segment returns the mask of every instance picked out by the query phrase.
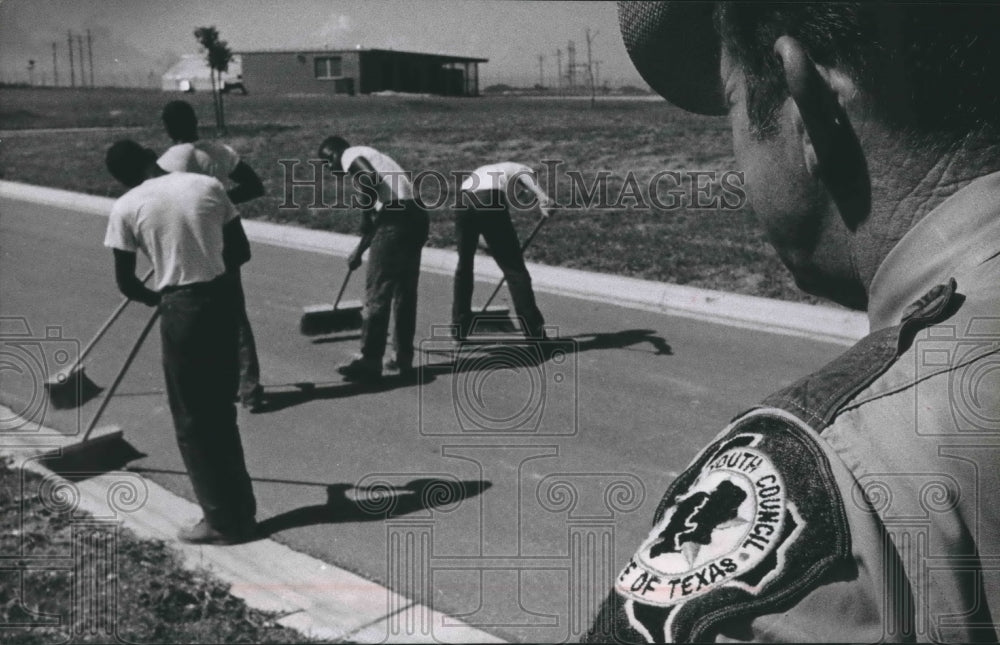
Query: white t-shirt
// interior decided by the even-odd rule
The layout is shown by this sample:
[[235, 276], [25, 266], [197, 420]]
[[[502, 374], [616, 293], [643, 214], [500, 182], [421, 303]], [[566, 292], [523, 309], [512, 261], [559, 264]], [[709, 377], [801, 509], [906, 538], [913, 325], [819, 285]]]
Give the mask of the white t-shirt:
[[529, 166], [513, 162], [502, 162], [494, 164], [485, 165], [476, 169], [463, 181], [461, 189], [465, 191], [478, 191], [495, 190], [506, 191], [511, 180], [517, 179], [530, 189], [536, 187], [535, 173]]
[[183, 172], [174, 172], [148, 180], [127, 192], [113, 204], [104, 241], [105, 247], [130, 252], [142, 251], [150, 260], [155, 271], [154, 290], [213, 280], [224, 273], [223, 250], [223, 226], [238, 215], [219, 180], [205, 175]]
[[170, 172], [187, 172], [203, 174], [213, 176], [225, 185], [234, 170], [240, 161], [240, 156], [234, 149], [227, 145], [219, 142], [199, 140], [194, 142], [180, 143], [168, 148], [157, 161], [160, 167]]
[[341, 156], [341, 163], [344, 171], [348, 171], [352, 163], [359, 157], [363, 157], [378, 173], [382, 179], [381, 184], [385, 185], [397, 200], [406, 200], [413, 199], [412, 185], [408, 176], [398, 163], [390, 157], [370, 147], [362, 146], [354, 146], [346, 149]]

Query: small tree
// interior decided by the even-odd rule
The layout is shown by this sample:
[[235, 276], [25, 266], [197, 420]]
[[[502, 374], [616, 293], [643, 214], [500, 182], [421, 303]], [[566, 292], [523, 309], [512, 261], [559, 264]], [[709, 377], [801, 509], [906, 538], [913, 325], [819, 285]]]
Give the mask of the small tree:
[[229, 65], [233, 58], [233, 54], [226, 41], [220, 40], [218, 30], [213, 26], [197, 28], [193, 33], [206, 55], [206, 60], [210, 68], [210, 76], [212, 87], [213, 102], [218, 130], [222, 135], [226, 133], [222, 87], [222, 74], [228, 71]]

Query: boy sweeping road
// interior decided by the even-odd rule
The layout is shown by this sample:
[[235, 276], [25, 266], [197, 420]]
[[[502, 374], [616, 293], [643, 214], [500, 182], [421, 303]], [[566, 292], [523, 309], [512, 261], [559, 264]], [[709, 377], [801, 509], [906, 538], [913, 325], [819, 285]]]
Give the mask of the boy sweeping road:
[[[233, 204], [239, 204], [264, 195], [264, 187], [259, 177], [251, 167], [242, 160], [237, 152], [229, 146], [218, 142], [201, 140], [198, 135], [197, 117], [191, 105], [181, 99], [167, 103], [162, 112], [162, 118], [167, 134], [176, 143], [162, 154], [157, 162], [160, 167], [171, 172], [190, 172], [213, 176], [225, 185], [229, 181], [235, 184], [227, 193]], [[235, 282], [240, 302], [238, 328], [240, 372], [239, 395], [243, 406], [252, 411], [260, 407], [263, 391], [260, 381], [260, 368], [254, 337], [246, 309], [245, 298], [239, 265], [231, 270], [230, 276]]]
[[[349, 381], [378, 382], [384, 372], [408, 376], [413, 374], [414, 340], [416, 329], [417, 296], [422, 248], [428, 237], [429, 221], [427, 212], [415, 201], [411, 183], [398, 163], [388, 156], [370, 147], [350, 146], [342, 137], [332, 136], [323, 141], [319, 150], [320, 158], [329, 161], [335, 174], [346, 173], [363, 194], [361, 240], [347, 261], [351, 271], [360, 267], [362, 254], [371, 247], [366, 280], [366, 297], [361, 335], [361, 356], [337, 370]], [[383, 363], [391, 313], [394, 319], [393, 338], [394, 356]]]
[[[178, 539], [193, 544], [235, 544], [254, 538], [256, 505], [239, 435], [234, 397], [238, 380], [236, 336], [239, 301], [234, 282], [225, 274], [250, 252], [234, 207], [217, 179], [195, 173], [168, 173], [156, 164], [156, 154], [132, 141], [121, 141], [108, 148], [106, 162], [109, 173], [131, 190], [116, 201], [111, 211], [104, 244], [113, 250], [116, 280], [120, 291], [127, 297], [160, 309], [164, 377], [178, 445], [205, 519], [192, 527], [181, 531]], [[147, 289], [135, 275], [136, 255], [140, 249], [148, 256], [155, 270], [155, 290]]]
[[452, 314], [452, 324], [457, 327], [458, 340], [464, 340], [468, 335], [472, 322], [471, 302], [474, 285], [474, 260], [479, 237], [484, 237], [491, 254], [504, 274], [516, 312], [529, 338], [544, 338], [544, 319], [537, 306], [529, 274], [526, 267], [518, 237], [511, 220], [509, 206], [511, 202], [522, 203], [518, 193], [530, 192], [537, 200], [542, 216], [548, 219], [552, 201], [536, 182], [531, 167], [510, 161], [478, 167], [464, 181], [461, 187], [462, 206], [456, 214], [456, 232], [458, 251], [458, 263], [455, 274]]

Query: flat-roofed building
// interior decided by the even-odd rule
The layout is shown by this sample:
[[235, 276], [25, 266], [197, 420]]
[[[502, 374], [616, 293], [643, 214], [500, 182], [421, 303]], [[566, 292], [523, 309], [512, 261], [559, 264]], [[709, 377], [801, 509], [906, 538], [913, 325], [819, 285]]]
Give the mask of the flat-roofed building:
[[250, 51], [241, 52], [243, 82], [248, 91], [256, 93], [367, 94], [386, 91], [454, 96], [479, 96], [478, 66], [488, 59], [379, 49], [350, 49], [346, 50], [314, 50]]

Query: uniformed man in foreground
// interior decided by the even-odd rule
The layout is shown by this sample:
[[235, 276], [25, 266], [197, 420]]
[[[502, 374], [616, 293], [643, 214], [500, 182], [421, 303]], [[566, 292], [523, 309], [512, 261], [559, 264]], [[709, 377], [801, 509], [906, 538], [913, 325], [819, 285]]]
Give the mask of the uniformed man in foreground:
[[997, 641], [1000, 612], [1000, 383], [1000, 43], [1000, 6], [983, 4], [637, 3], [618, 6], [625, 43], [639, 71], [654, 89], [680, 108], [702, 114], [729, 115], [738, 167], [745, 172], [747, 193], [775, 248], [803, 290], [868, 313], [872, 333], [836, 360], [737, 416], [667, 489], [647, 537], [620, 569], [587, 639], [601, 642], [728, 641], [806, 642]]

